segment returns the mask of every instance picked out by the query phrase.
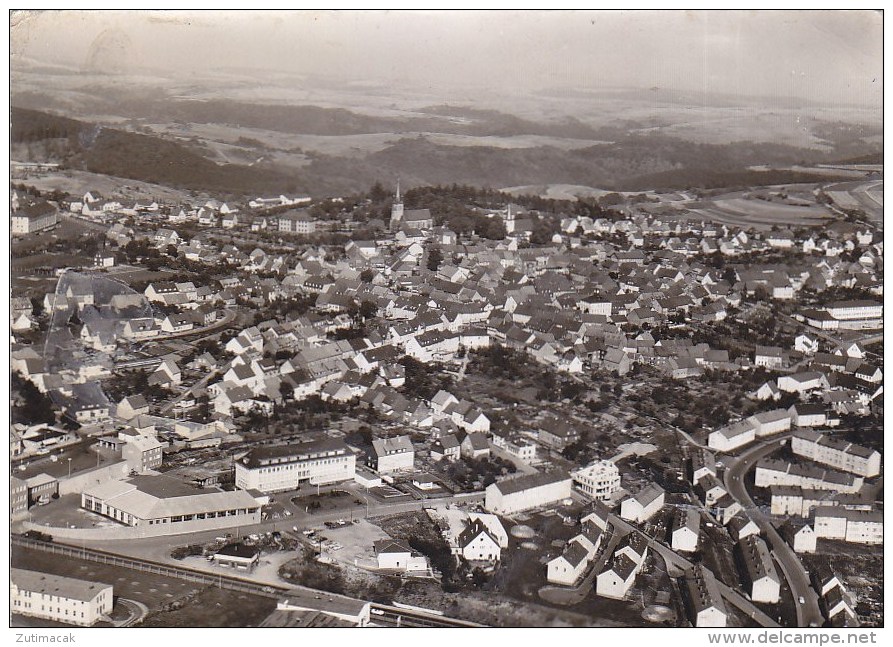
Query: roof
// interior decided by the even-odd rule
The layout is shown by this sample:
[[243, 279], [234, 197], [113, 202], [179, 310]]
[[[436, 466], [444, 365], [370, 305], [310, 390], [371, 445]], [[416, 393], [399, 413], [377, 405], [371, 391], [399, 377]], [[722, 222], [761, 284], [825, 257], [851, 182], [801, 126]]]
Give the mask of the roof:
[[372, 442], [373, 450], [377, 456], [382, 456], [397, 453], [413, 452], [414, 450], [411, 442], [408, 436], [404, 435], [393, 438], [375, 439]]
[[259, 551], [256, 547], [247, 545], [242, 543], [234, 543], [225, 546], [216, 552], [216, 555], [221, 555], [227, 557], [235, 557], [247, 559], [252, 559], [258, 555]]
[[624, 554], [617, 556], [615, 552], [615, 556], [610, 566], [603, 571], [603, 573], [612, 571], [618, 575], [623, 581], [627, 581], [630, 576], [634, 574], [638, 566], [628, 555]]
[[634, 497], [637, 502], [644, 507], [647, 506], [665, 494], [664, 489], [655, 483], [651, 483], [643, 489]]
[[699, 563], [685, 579], [685, 589], [695, 614], [708, 609], [714, 608], [725, 614], [726, 610], [716, 579], [712, 572]]
[[776, 571], [768, 548], [765, 542], [756, 535], [750, 535], [740, 540], [738, 544], [742, 554], [744, 563], [750, 582], [755, 582], [767, 577], [776, 582], [780, 582], [778, 575]]
[[296, 462], [338, 455], [344, 455], [350, 452], [350, 449], [342, 440], [327, 438], [320, 440], [310, 441], [296, 444], [261, 447], [255, 447], [249, 453], [239, 460], [241, 464], [251, 469], [255, 469], [262, 466], [285, 463]]
[[376, 555], [380, 554], [397, 553], [411, 553], [412, 550], [406, 541], [394, 539], [382, 539], [374, 542], [374, 548]]
[[101, 592], [112, 587], [112, 585], [66, 577], [23, 569], [13, 568], [9, 570], [11, 582], [21, 590], [84, 601], [89, 601], [93, 599]]
[[503, 495], [507, 495], [535, 488], [549, 485], [563, 481], [570, 480], [569, 476], [561, 472], [554, 472], [550, 473], [539, 473], [506, 480], [493, 484]]

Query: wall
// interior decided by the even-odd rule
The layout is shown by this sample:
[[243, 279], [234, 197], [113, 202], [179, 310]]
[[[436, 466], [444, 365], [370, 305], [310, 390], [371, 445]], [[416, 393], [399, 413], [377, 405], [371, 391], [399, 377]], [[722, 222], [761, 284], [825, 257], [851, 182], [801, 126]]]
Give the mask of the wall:
[[112, 480], [126, 478], [129, 474], [130, 470], [125, 461], [114, 464], [89, 471], [76, 474], [69, 478], [60, 479], [59, 484], [59, 492], [60, 496], [73, 493], [80, 494], [89, 487], [95, 486]]

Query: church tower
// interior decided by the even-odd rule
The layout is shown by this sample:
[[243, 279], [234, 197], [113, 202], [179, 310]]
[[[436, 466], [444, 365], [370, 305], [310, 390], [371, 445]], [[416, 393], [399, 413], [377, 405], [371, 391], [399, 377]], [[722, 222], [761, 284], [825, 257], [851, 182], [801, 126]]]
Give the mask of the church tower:
[[398, 177], [397, 184], [396, 195], [395, 200], [392, 206], [390, 224], [390, 229], [392, 232], [398, 229], [403, 217], [404, 207], [401, 196], [399, 179]]

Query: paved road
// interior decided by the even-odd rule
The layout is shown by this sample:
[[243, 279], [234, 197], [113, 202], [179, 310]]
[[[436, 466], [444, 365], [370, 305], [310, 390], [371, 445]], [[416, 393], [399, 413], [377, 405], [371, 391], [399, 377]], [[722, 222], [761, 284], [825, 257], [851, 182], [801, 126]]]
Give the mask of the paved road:
[[779, 534], [768, 517], [757, 508], [746, 489], [744, 481], [745, 475], [753, 469], [758, 461], [779, 449], [781, 445], [776, 439], [771, 442], [754, 447], [735, 459], [730, 458], [724, 476], [724, 484], [731, 496], [743, 507], [748, 510], [751, 517], [765, 535], [772, 547], [774, 556], [779, 563], [796, 602], [801, 597], [805, 599], [805, 604], [796, 604], [798, 627], [821, 626], [824, 620], [818, 604], [818, 597], [811, 585], [801, 562], [791, 547]]

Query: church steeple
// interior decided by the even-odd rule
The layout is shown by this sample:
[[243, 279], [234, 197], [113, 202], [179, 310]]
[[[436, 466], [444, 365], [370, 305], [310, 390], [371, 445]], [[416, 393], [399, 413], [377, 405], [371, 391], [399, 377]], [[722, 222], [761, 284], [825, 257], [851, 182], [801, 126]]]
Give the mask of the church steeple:
[[399, 177], [397, 183], [397, 187], [395, 201], [392, 206], [390, 225], [390, 229], [392, 232], [398, 229], [403, 218], [404, 208], [400, 192], [400, 188]]

